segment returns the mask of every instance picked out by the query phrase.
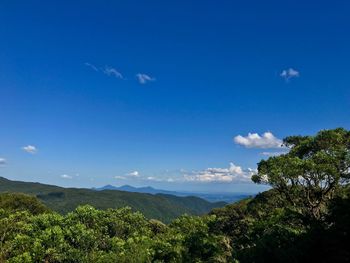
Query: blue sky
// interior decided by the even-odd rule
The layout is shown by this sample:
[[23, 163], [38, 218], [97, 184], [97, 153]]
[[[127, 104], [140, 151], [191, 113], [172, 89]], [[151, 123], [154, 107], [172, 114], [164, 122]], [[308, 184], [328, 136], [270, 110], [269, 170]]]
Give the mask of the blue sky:
[[284, 136], [299, 134], [315, 134], [318, 130], [339, 127], [350, 128], [350, 80], [349, 76], [350, 46], [350, 1], [134, 1], [0, 1], [0, 176], [23, 181], [36, 181], [64, 186], [85, 187], [130, 184], [137, 186], [150, 185], [167, 189], [202, 191], [256, 191], [261, 189], [246, 180], [256, 167], [256, 163], [269, 154], [284, 151], [277, 145]]

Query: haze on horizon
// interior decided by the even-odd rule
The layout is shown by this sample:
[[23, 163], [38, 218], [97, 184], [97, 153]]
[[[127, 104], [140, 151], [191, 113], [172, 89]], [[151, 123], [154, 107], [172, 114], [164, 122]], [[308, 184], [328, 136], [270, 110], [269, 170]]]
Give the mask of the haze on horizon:
[[319, 130], [339, 127], [350, 128], [350, 80], [348, 76], [350, 56], [350, 3], [346, 1], [319, 2], [313, 1], [263, 1], [240, 2], [225, 0], [218, 3], [210, 1], [133, 1], [76, 1], [69, 3], [62, 1], [1, 1], [0, 7], [0, 175], [12, 180], [35, 181], [63, 186], [84, 187], [97, 187], [108, 184], [117, 185], [149, 186], [170, 190], [214, 192], [256, 192], [265, 189], [250, 182], [259, 160], [288, 151], [282, 144], [282, 138], [291, 135], [313, 135]]

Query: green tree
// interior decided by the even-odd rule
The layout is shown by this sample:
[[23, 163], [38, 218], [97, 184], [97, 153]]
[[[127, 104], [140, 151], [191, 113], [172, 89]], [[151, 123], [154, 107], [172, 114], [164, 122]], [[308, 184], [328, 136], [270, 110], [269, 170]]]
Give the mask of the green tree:
[[215, 215], [200, 217], [195, 217], [185, 215], [173, 221], [170, 225], [172, 229], [182, 235], [183, 239], [183, 253], [182, 258], [183, 262], [230, 262], [231, 254], [231, 248], [229, 240], [226, 236], [215, 233], [211, 229], [215, 223], [216, 217]]
[[291, 206], [312, 220], [320, 220], [326, 212], [328, 202], [334, 197], [338, 189], [344, 184], [349, 182], [350, 176], [350, 132], [342, 128], [321, 131], [315, 136], [292, 136], [284, 139], [284, 145], [289, 148], [289, 152], [279, 156], [271, 157], [258, 163], [258, 174], [253, 176], [252, 179], [255, 183], [267, 183], [277, 190], [284, 196]]
[[33, 214], [38, 214], [48, 212], [50, 211], [46, 206], [39, 201], [36, 197], [21, 193], [4, 193], [0, 194], [0, 208], [1, 208], [5, 210], [13, 212], [18, 211], [27, 211]]

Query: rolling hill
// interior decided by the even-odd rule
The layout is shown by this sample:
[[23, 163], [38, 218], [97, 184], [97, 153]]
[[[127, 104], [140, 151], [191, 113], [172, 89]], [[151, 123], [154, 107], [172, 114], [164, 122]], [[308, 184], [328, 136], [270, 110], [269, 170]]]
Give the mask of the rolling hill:
[[225, 206], [226, 202], [220, 202], [212, 203], [200, 198], [192, 196], [182, 197], [165, 194], [155, 194], [139, 193], [114, 190], [107, 190], [97, 191], [89, 189], [77, 188], [66, 188], [38, 183], [29, 182], [13, 181], [0, 177], [0, 192], [19, 192], [29, 194], [35, 196], [51, 209], [60, 213], [66, 213], [72, 211], [79, 205], [88, 204], [93, 206], [99, 209], [116, 208], [128, 206], [135, 210], [142, 212], [146, 217], [160, 220], [164, 222], [168, 222], [177, 217], [185, 213], [195, 215], [205, 214], [214, 208]]

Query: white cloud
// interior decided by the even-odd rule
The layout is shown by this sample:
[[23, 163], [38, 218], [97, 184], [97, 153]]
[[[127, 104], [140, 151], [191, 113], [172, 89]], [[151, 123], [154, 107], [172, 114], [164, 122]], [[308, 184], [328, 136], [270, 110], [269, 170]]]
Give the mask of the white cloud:
[[104, 73], [109, 76], [113, 76], [120, 79], [124, 79], [122, 74], [114, 68], [106, 66], [103, 71], [103, 73]]
[[135, 177], [139, 177], [140, 175], [138, 171], [132, 171], [132, 172], [125, 174], [128, 176]]
[[153, 181], [157, 180], [157, 178], [152, 176], [147, 177], [147, 180], [153, 180]]
[[38, 150], [35, 146], [29, 145], [22, 147], [22, 151], [23, 150], [28, 153], [33, 154], [37, 153]]
[[250, 168], [243, 170], [242, 167], [236, 165], [231, 162], [229, 168], [208, 168], [204, 170], [200, 171], [194, 171], [189, 174], [183, 174], [186, 181], [209, 182], [251, 182], [251, 176], [257, 171]]
[[72, 179], [73, 177], [69, 175], [65, 174], [64, 174], [60, 176], [61, 178], [66, 179]]
[[281, 151], [277, 152], [262, 152], [259, 154], [266, 156], [277, 156], [288, 153], [286, 152]]
[[280, 74], [280, 76], [286, 80], [287, 81], [292, 78], [295, 78], [300, 76], [300, 75], [299, 71], [296, 70], [292, 68], [288, 68], [290, 69], [283, 70]]
[[100, 70], [94, 65], [90, 63], [86, 62], [86, 63], [83, 64], [88, 67], [97, 72]]
[[155, 81], [155, 78], [149, 76], [149, 75], [143, 73], [140, 73], [136, 74], [136, 76], [137, 78], [139, 83], [142, 84], [146, 84], [146, 83], [151, 81]]
[[234, 137], [234, 142], [247, 148], [266, 148], [264, 149], [271, 148], [281, 148], [283, 141], [279, 139], [274, 136], [271, 132], [265, 132], [260, 136], [259, 134], [255, 133], [250, 133], [246, 136], [243, 136], [239, 135]]
[[0, 158], [0, 166], [5, 166], [7, 164], [7, 160], [4, 158]]
[[122, 180], [126, 179], [124, 176], [116, 176], [113, 178]]

